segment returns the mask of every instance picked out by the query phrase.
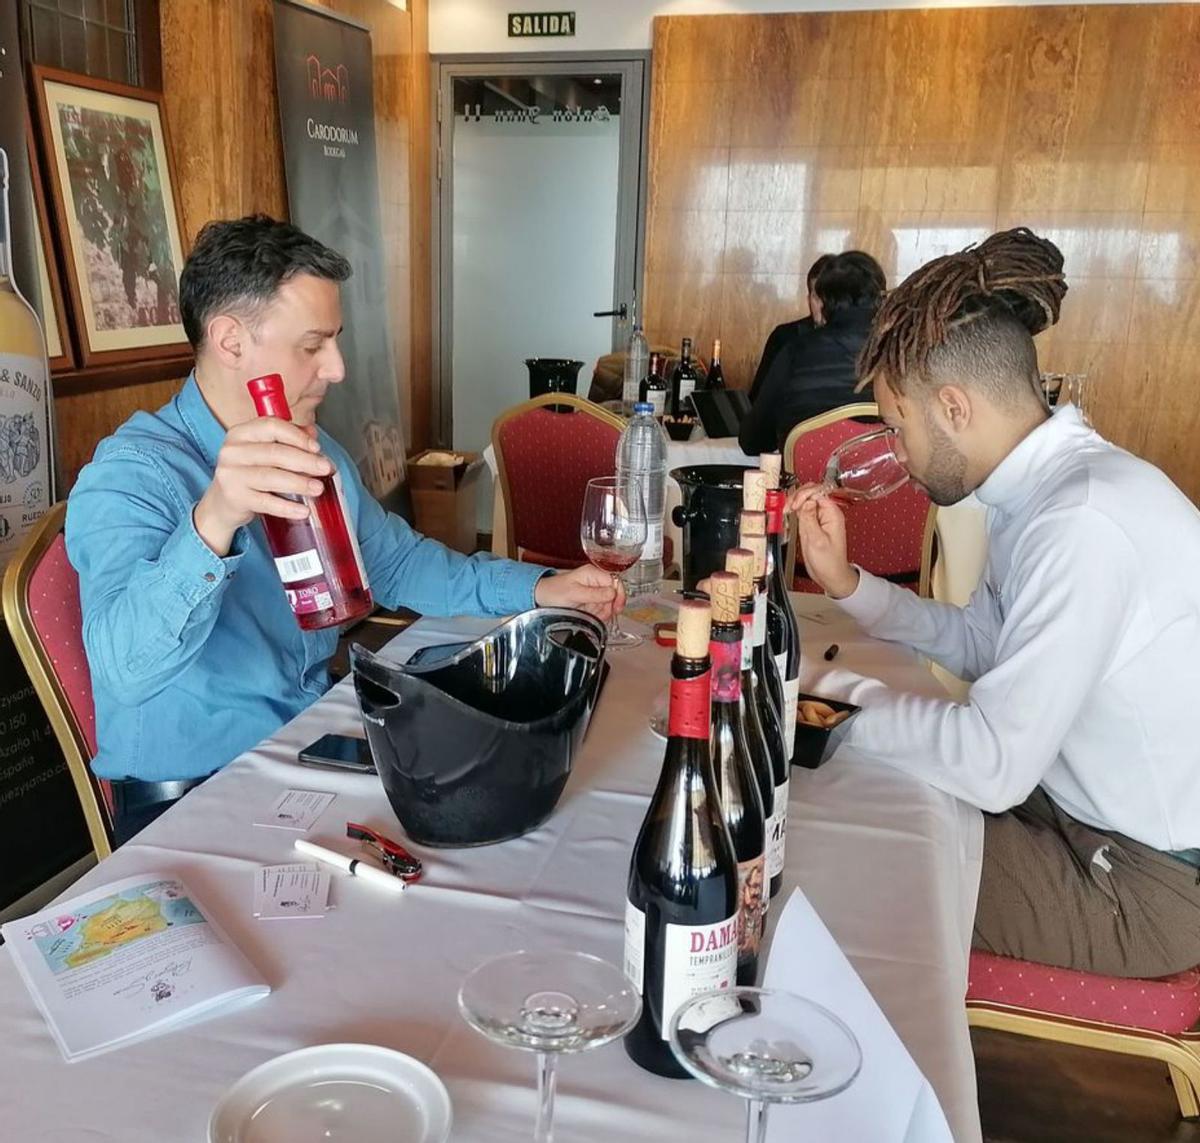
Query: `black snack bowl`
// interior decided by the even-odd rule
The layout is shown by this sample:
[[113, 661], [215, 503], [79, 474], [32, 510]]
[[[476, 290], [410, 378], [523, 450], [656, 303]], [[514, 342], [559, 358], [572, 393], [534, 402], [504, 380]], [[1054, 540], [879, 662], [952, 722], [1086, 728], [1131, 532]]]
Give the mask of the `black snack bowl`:
[[351, 649], [351, 662], [368, 742], [391, 806], [409, 838], [419, 845], [455, 847], [485, 845], [515, 837], [534, 829], [550, 815], [562, 792], [591, 717], [605, 672], [605, 626], [585, 613], [563, 609], [540, 609], [515, 615], [472, 643], [429, 648], [403, 665], [386, 661], [355, 644]]
[[836, 711], [850, 712], [837, 726], [827, 729], [803, 723], [797, 719], [792, 764], [811, 769], [820, 767], [840, 744], [847, 728], [861, 708], [856, 705], [812, 694], [799, 694], [799, 701], [821, 702]]

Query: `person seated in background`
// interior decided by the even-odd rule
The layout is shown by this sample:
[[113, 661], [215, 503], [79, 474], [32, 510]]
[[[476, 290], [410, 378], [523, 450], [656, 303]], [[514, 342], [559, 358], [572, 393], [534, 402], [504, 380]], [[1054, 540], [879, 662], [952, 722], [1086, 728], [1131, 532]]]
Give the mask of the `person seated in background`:
[[878, 682], [827, 675], [823, 687], [862, 706], [845, 739], [859, 755], [903, 770], [985, 811], [983, 866], [974, 931], [974, 946], [995, 953], [1110, 975], [1156, 977], [1200, 965], [1200, 757], [1193, 704], [1200, 689], [1200, 512], [1160, 470], [1103, 440], [1069, 403], [1049, 414], [1041, 390], [1033, 335], [1056, 321], [1066, 291], [1062, 255], [1052, 243], [1022, 228], [994, 235], [976, 248], [935, 260], [913, 274], [887, 298], [877, 315], [862, 363], [901, 462], [937, 505], [955, 504], [973, 491], [987, 507], [988, 553], [982, 580], [965, 609], [919, 597], [848, 564], [843, 512], [815, 486], [791, 494], [806, 571], [872, 636], [906, 644], [972, 684], [965, 702], [898, 692]]
[[777, 354], [739, 431], [739, 445], [749, 456], [780, 449], [791, 429], [802, 421], [859, 400], [871, 401], [872, 395], [856, 396], [857, 359], [867, 339], [873, 317], [885, 290], [886, 281], [881, 267], [871, 256], [858, 250], [828, 256], [813, 285], [818, 319], [808, 331], [797, 331]]
[[[67, 555], [79, 574], [85, 645], [92, 677], [99, 747], [92, 769], [113, 783], [116, 841], [127, 839], [198, 782], [282, 726], [327, 691], [338, 629], [303, 631], [294, 619], [257, 515], [300, 519], [309, 511], [294, 498], [322, 492], [316, 478], [337, 470], [375, 600], [390, 608], [404, 606], [429, 614], [504, 614], [541, 606], [581, 607], [606, 618], [624, 599], [608, 575], [588, 566], [560, 574], [482, 554], [467, 558], [423, 537], [369, 496], [349, 455], [314, 423], [326, 391], [346, 377], [337, 338], [343, 326], [338, 285], [352, 273], [347, 259], [289, 224], [256, 216], [206, 224], [181, 272], [181, 319], [195, 354], [195, 368], [176, 397], [155, 413], [138, 412], [100, 445], [69, 496], [66, 524]], [[256, 417], [246, 381], [267, 373], [281, 373], [293, 421]]]
[[821, 302], [815, 291], [815, 283], [821, 271], [835, 255], [822, 253], [811, 265], [806, 276], [806, 291], [809, 313], [805, 317], [776, 326], [768, 337], [749, 391], [749, 396], [752, 402], [756, 399], [764, 381], [778, 355], [785, 348], [820, 324], [820, 314]]

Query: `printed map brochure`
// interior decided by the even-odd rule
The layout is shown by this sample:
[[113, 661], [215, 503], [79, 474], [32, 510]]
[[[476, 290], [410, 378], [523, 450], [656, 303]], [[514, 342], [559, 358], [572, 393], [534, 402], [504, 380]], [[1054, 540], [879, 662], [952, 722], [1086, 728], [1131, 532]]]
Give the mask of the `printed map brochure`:
[[269, 986], [175, 877], [151, 873], [130, 877], [0, 927], [7, 949], [67, 1061], [75, 1060], [155, 1035], [269, 994]]

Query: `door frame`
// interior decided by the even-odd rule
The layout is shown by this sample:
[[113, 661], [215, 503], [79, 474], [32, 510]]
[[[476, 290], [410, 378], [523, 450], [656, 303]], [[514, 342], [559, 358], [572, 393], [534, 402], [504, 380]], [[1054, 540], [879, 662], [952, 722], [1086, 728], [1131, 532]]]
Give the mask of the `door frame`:
[[[621, 73], [623, 79], [614, 284], [609, 308], [617, 310], [622, 302], [630, 303], [636, 293], [639, 313], [644, 313], [643, 293], [650, 95], [650, 51], [610, 51], [606, 52], [554, 52], [453, 54], [431, 57], [431, 109], [434, 152], [430, 166], [433, 240], [431, 244], [432, 352], [431, 435], [438, 448], [453, 446], [453, 388], [452, 365], [453, 327], [453, 138], [452, 85], [454, 77], [486, 75]], [[620, 318], [612, 318], [612, 346], [617, 350], [625, 332]]]

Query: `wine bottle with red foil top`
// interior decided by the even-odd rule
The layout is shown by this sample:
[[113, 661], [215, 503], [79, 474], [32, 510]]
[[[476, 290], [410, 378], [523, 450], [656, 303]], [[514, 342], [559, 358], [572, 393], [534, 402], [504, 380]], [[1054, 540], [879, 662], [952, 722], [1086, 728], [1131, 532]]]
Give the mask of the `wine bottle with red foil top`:
[[[350, 523], [341, 490], [340, 476], [335, 472], [320, 479], [325, 488], [318, 497], [303, 497], [280, 494], [309, 506], [309, 518], [300, 520], [264, 515], [260, 517], [291, 609], [301, 629], [316, 630], [361, 618], [371, 612], [373, 602], [355, 531]], [[292, 420], [280, 375], [271, 374], [250, 380], [247, 385], [259, 416]]]
[[710, 655], [712, 662], [712, 727], [710, 741], [713, 765], [724, 819], [729, 830], [738, 866], [740, 897], [738, 923], [738, 985], [756, 985], [764, 917], [766, 862], [766, 817], [757, 775], [752, 767], [741, 708], [741, 664], [742, 630], [739, 609], [740, 577], [734, 572], [714, 571], [710, 577], [712, 620]]
[[[758, 547], [762, 547], [762, 559], [756, 559], [755, 576], [755, 648], [761, 642], [766, 648], [763, 653], [764, 664], [755, 666], [773, 705], [782, 731], [784, 708], [783, 682], [767, 640], [767, 629], [769, 614], [768, 556], [765, 476], [760, 470], [747, 470], [744, 479], [744, 505], [739, 524], [739, 542], [741, 546], [755, 550], [757, 557]], [[761, 504], [760, 508], [753, 508], [752, 503]]]
[[802, 655], [799, 627], [786, 586], [782, 542], [785, 494], [777, 489], [768, 489], [767, 496], [768, 563], [768, 643], [783, 684], [783, 718], [784, 744], [790, 758], [794, 755], [796, 725]]
[[771, 897], [776, 895], [782, 886], [790, 771], [790, 752], [785, 745], [780, 710], [782, 706], [782, 685], [766, 641], [766, 542], [764, 513], [743, 511], [741, 523], [742, 545], [754, 552], [754, 611], [752, 664], [753, 694], [768, 745], [771, 762], [774, 791], [773, 804], [768, 827], [768, 873]]
[[753, 657], [754, 577], [755, 553], [747, 548], [733, 548], [726, 553], [726, 570], [737, 575], [739, 580], [739, 617], [742, 628], [740, 710], [751, 766], [758, 783], [767, 830], [766, 839], [769, 876], [771, 838], [774, 821], [775, 767], [771, 743], [762, 716], [758, 699], [764, 691], [755, 676]]
[[738, 957], [738, 870], [732, 842], [723, 817], [710, 751], [711, 661], [709, 656], [710, 612], [707, 602], [687, 599], [680, 608], [670, 684], [668, 740], [661, 775], [634, 847], [629, 873], [625, 917], [625, 972], [643, 996], [643, 1009], [638, 1022], [625, 1037], [626, 1052], [640, 1066], [663, 1077], [688, 1078], [689, 1074], [675, 1059], [666, 1036], [670, 1018], [683, 1003], [699, 992], [735, 986]]

